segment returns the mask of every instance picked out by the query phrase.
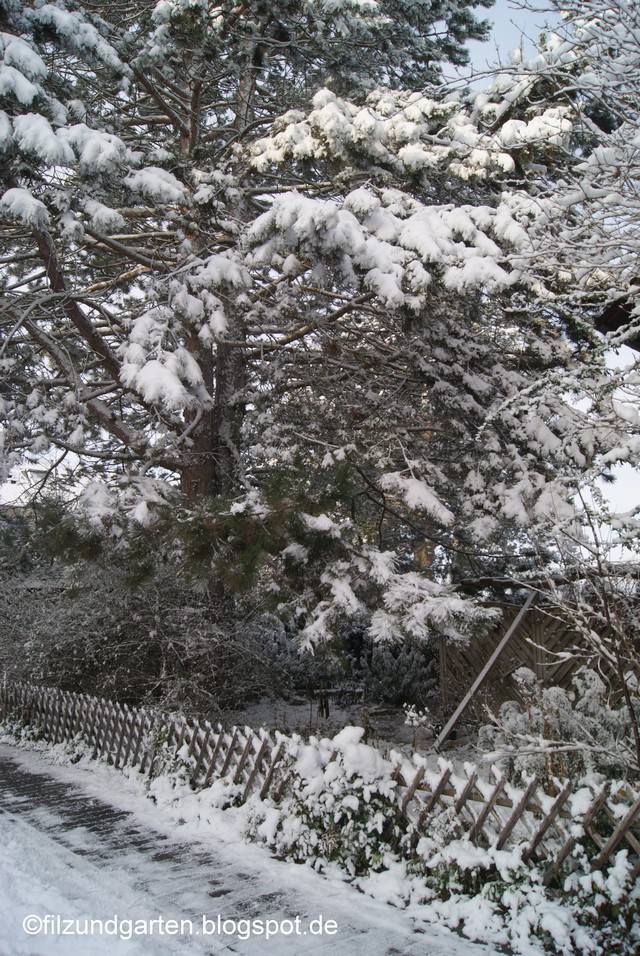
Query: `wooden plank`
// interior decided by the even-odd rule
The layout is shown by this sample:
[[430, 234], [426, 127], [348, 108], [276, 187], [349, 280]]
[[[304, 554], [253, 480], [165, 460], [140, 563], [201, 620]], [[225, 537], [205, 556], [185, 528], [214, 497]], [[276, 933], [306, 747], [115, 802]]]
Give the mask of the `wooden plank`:
[[28, 688], [27, 720], [33, 725], [37, 725], [38, 721], [38, 708], [39, 696], [35, 688]]
[[93, 746], [93, 757], [96, 761], [100, 752], [100, 751], [104, 742], [104, 735], [103, 731], [105, 720], [108, 720], [107, 704], [105, 700], [101, 700], [99, 705], [98, 718], [96, 722]]
[[205, 788], [208, 786], [214, 771], [219, 753], [224, 743], [226, 734], [219, 723], [217, 726], [217, 737], [216, 742], [209, 764], [203, 785]]
[[67, 720], [67, 716], [69, 703], [69, 695], [64, 691], [59, 697], [58, 716], [55, 733], [55, 743], [61, 743], [65, 741], [65, 728]]
[[75, 693], [70, 693], [69, 704], [67, 713], [68, 717], [65, 729], [65, 733], [68, 739], [72, 741], [75, 736], [77, 719], [77, 709], [78, 705], [77, 696]]
[[193, 731], [187, 754], [188, 759], [194, 758], [195, 749], [200, 747], [198, 743], [201, 732], [205, 735], [201, 725], [197, 720], [194, 724]]
[[88, 728], [92, 715], [91, 698], [85, 695], [81, 695], [81, 708], [80, 733], [85, 742], [90, 743], [88, 739]]
[[[152, 733], [156, 725], [159, 721], [159, 717], [155, 713], [149, 714], [145, 713], [145, 717], [144, 721], [141, 725], [140, 732], [131, 766], [135, 766], [138, 760], [138, 755], [143, 744], [146, 740], [147, 736]], [[147, 758], [152, 759], [148, 746], [145, 744], [140, 755], [139, 770], [141, 774], [145, 773]]]
[[412, 836], [410, 844], [414, 850], [420, 838], [423, 826], [429, 814], [435, 806], [446, 788], [452, 773], [452, 767], [447, 767], [443, 772], [435, 788], [429, 792], [429, 797], [425, 805], [421, 811]]
[[118, 769], [120, 766], [120, 762], [123, 751], [130, 739], [131, 731], [131, 713], [127, 705], [123, 704], [121, 707], [122, 719], [119, 736], [115, 752], [114, 765]]
[[106, 708], [107, 718], [104, 727], [102, 744], [99, 753], [100, 759], [108, 752], [110, 739], [113, 737], [114, 729], [113, 725], [114, 721], [114, 709], [111, 701], [106, 701]]
[[496, 648], [476, 678], [452, 716], [436, 739], [434, 746], [437, 752], [448, 738], [478, 691], [489, 675], [498, 660], [516, 632], [529, 609], [536, 597], [536, 593], [532, 591], [513, 622], [507, 630]]
[[39, 725], [38, 702], [38, 696], [34, 689], [29, 689], [28, 717], [29, 726], [38, 727]]
[[73, 711], [74, 716], [72, 724], [70, 728], [72, 739], [81, 733], [83, 710], [83, 701], [81, 695], [77, 694], [73, 694], [73, 701], [74, 702]]
[[[627, 830], [624, 835], [624, 839], [640, 857], [640, 841], [633, 832], [632, 825]], [[613, 814], [609, 805], [605, 804], [602, 809], [603, 814], [607, 817], [613, 828], [617, 827], [618, 818]], [[601, 843], [600, 848], [605, 844]], [[592, 835], [591, 830], [588, 832]]]
[[51, 719], [50, 740], [53, 744], [57, 744], [57, 735], [60, 718], [60, 694], [58, 693], [53, 696], [52, 700]]
[[124, 720], [124, 713], [122, 705], [115, 703], [112, 710], [113, 719], [111, 736], [110, 734], [107, 749], [107, 758], [109, 763], [112, 764], [114, 760], [114, 755], [118, 748], [120, 741]]
[[[397, 763], [391, 775], [391, 780], [396, 782], [400, 786], [408, 786], [408, 781], [405, 780], [402, 773], [402, 763]], [[337, 758], [337, 752], [334, 751], [331, 756], [330, 762], [334, 762]]]
[[95, 728], [98, 717], [98, 701], [94, 698], [88, 698], [89, 722], [89, 729], [87, 732], [87, 740], [90, 744], [95, 736]]
[[75, 711], [76, 703], [74, 694], [68, 692], [66, 699], [64, 717], [61, 729], [61, 740], [66, 741], [71, 741], [74, 735], [73, 731], [75, 718]]
[[122, 767], [127, 766], [135, 737], [136, 726], [142, 717], [136, 708], [129, 708], [130, 721], [128, 727], [124, 752], [118, 754], [118, 759]]
[[113, 763], [113, 753], [116, 740], [121, 722], [121, 715], [122, 711], [119, 704], [111, 705], [110, 733], [105, 742], [105, 752], [109, 763]]
[[102, 748], [104, 740], [105, 723], [108, 719], [108, 710], [107, 703], [103, 698], [99, 704], [98, 718], [95, 726], [94, 743], [94, 751], [93, 755], [96, 760]]
[[213, 731], [211, 725], [207, 722], [205, 725], [205, 732], [204, 737], [200, 746], [196, 762], [191, 775], [191, 782], [193, 786], [197, 786], [198, 779], [203, 769], [204, 765], [205, 755], [209, 749], [209, 742]]
[[58, 741], [57, 738], [61, 712], [61, 695], [59, 691], [53, 698], [52, 707], [51, 732], [51, 740], [55, 745]]
[[254, 747], [254, 739], [253, 731], [249, 728], [245, 727], [246, 743], [239, 760], [233, 779], [234, 786], [235, 785], [239, 784], [242, 778], [243, 769], [250, 754]]
[[107, 705], [103, 698], [99, 704], [99, 711], [98, 709], [99, 716], [96, 725], [95, 731], [94, 746], [92, 756], [93, 759], [97, 759], [101, 746], [101, 734], [105, 719], [107, 716]]
[[285, 747], [284, 742], [280, 741], [275, 754], [273, 754], [269, 768], [259, 794], [261, 800], [264, 800], [270, 788], [276, 768], [282, 758]]
[[537, 778], [534, 776], [529, 783], [520, 800], [514, 808], [513, 812], [505, 824], [499, 835], [496, 845], [496, 849], [499, 850], [503, 847], [515, 826], [527, 807], [530, 799], [538, 784]]
[[[279, 780], [277, 782], [275, 787], [272, 792], [272, 797], [274, 801], [278, 802], [282, 797], [289, 783], [289, 779], [285, 773], [282, 773]], [[280, 761], [286, 752], [286, 748], [283, 747], [282, 751], [278, 756], [278, 761]], [[331, 760], [337, 759], [337, 753], [333, 753]]]
[[[445, 791], [453, 772], [452, 767], [447, 767], [443, 772], [437, 785], [430, 793], [429, 799], [422, 812], [424, 817], [429, 814]], [[451, 794], [455, 795], [453, 789]]]
[[405, 815], [409, 804], [413, 799], [416, 792], [425, 775], [426, 769], [425, 767], [420, 767], [417, 771], [412, 781], [408, 786], [401, 802], [398, 808], [397, 816], [400, 817]]
[[55, 733], [55, 743], [61, 743], [65, 741], [65, 730], [68, 718], [69, 698], [68, 694], [66, 692], [62, 692], [59, 697], [59, 703], [58, 718]]
[[176, 720], [172, 717], [169, 724], [168, 729], [166, 740], [165, 744], [167, 748], [170, 746], [174, 735], [176, 734], [177, 728]]
[[47, 695], [41, 690], [38, 694], [39, 703], [38, 707], [39, 717], [39, 726], [44, 730], [44, 724], [47, 702]]
[[232, 760], [235, 755], [235, 749], [239, 732], [238, 728], [234, 726], [231, 741], [228, 747], [226, 756], [219, 774], [219, 777], [225, 777], [226, 775]]
[[468, 780], [461, 794], [456, 800], [454, 804], [455, 809], [458, 814], [461, 812], [475, 785], [478, 779], [478, 773], [474, 770]]
[[544, 818], [534, 835], [523, 855], [523, 860], [526, 861], [531, 857], [542, 840], [545, 834], [555, 821], [572, 791], [571, 781], [567, 781], [555, 800], [552, 806]]
[[271, 741], [266, 735], [262, 739], [260, 747], [255, 757], [252, 769], [247, 780], [242, 797], [242, 803], [245, 803], [251, 791], [255, 779], [265, 756], [266, 752], [269, 748]]
[[475, 842], [482, 831], [483, 827], [503, 790], [506, 782], [504, 778], [499, 777], [491, 795], [485, 804], [468, 835], [471, 842]]
[[33, 697], [31, 691], [27, 685], [23, 684], [20, 688], [20, 707], [22, 718], [25, 724], [32, 725]]
[[638, 796], [603, 847], [591, 869], [600, 869], [603, 864], [607, 862], [609, 857], [623, 838], [640, 812], [640, 796]]
[[[543, 885], [548, 886], [555, 877], [563, 863], [573, 849], [577, 842], [578, 837], [572, 833], [544, 874], [543, 881]], [[608, 787], [606, 784], [597, 796], [595, 797], [584, 816], [581, 822], [584, 829], [586, 829], [593, 818], [607, 798], [608, 794]]]
[[599, 832], [591, 827], [584, 827], [585, 835], [589, 836], [593, 841], [598, 849], [601, 850], [605, 846], [606, 840]]
[[[187, 751], [186, 760], [189, 770], [189, 782], [193, 787], [193, 770], [198, 760], [201, 748], [200, 737], [202, 730], [200, 723], [198, 721], [194, 721], [193, 727], [190, 731], [190, 738]], [[185, 737], [185, 744], [187, 741], [188, 733]]]
[[[182, 748], [186, 740], [188, 735], [190, 740], [191, 729], [189, 721], [182, 718], [180, 721], [180, 731], [175, 746], [176, 756]], [[167, 748], [169, 745], [169, 738], [167, 741]]]

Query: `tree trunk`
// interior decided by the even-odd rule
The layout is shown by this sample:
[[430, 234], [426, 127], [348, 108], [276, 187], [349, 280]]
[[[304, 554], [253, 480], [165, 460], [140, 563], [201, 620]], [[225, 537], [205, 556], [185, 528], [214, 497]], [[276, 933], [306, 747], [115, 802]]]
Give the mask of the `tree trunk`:
[[[193, 506], [214, 494], [213, 418], [213, 410], [211, 407], [202, 413], [191, 437], [191, 443], [184, 456], [184, 462], [180, 475], [180, 486], [187, 506]], [[187, 342], [187, 347], [199, 366], [207, 392], [212, 396], [214, 385], [214, 362], [211, 348], [204, 345], [194, 334]], [[185, 416], [186, 422], [195, 421], [196, 412], [186, 412]]]
[[[239, 331], [236, 326], [233, 344], [219, 343], [216, 356], [194, 336], [188, 343], [189, 350], [198, 363], [208, 392], [213, 398], [213, 406], [203, 413], [191, 437], [191, 444], [185, 454], [180, 476], [180, 486], [187, 506], [193, 506], [210, 497], [231, 494], [241, 486], [242, 470], [240, 447], [240, 434], [244, 413], [244, 391], [246, 376], [244, 349], [237, 344]], [[193, 422], [196, 413], [189, 413]]]
[[[244, 415], [244, 391], [246, 383], [246, 362], [245, 351], [240, 345], [221, 342], [218, 347], [215, 372], [216, 379], [212, 422], [213, 454], [214, 473], [213, 478], [214, 495], [223, 495], [231, 493], [239, 487], [242, 478], [241, 447], [241, 431]], [[234, 339], [237, 344], [239, 334], [245, 337], [236, 324]]]

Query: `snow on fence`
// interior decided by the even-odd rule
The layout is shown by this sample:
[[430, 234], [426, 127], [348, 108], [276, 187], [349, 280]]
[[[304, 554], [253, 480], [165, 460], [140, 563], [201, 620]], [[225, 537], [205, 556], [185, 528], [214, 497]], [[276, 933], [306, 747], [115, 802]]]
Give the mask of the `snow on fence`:
[[[435, 826], [447, 827], [452, 839], [466, 839], [475, 845], [503, 850], [518, 845], [524, 860], [543, 864], [546, 884], [552, 883], [578, 842], [591, 847], [591, 869], [600, 870], [624, 847], [635, 861], [634, 878], [640, 873], [640, 794], [621, 782], [578, 787], [566, 780], [550, 795], [534, 776], [523, 790], [512, 786], [495, 768], [490, 779], [481, 777], [476, 767], [465, 765], [464, 773], [455, 772], [451, 763], [440, 758], [436, 770], [419, 754], [410, 759], [392, 753], [398, 821], [403, 819], [411, 848], [415, 849], [422, 835]], [[33, 728], [52, 745], [81, 738], [92, 750], [92, 758], [103, 758], [119, 769], [127, 765], [152, 778], [166, 758], [178, 758], [187, 769], [192, 787], [201, 789], [220, 779], [231, 785], [230, 800], [243, 804], [252, 793], [278, 801], [287, 794], [294, 770], [287, 746], [291, 738], [247, 727], [224, 729], [221, 725], [120, 704], [84, 695], [6, 681], [0, 688], [0, 722], [17, 722]]]

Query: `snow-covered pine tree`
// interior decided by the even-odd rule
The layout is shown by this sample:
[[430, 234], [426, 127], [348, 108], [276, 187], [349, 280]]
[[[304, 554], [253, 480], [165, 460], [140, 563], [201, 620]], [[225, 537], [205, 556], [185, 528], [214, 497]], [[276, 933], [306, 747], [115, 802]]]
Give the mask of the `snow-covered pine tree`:
[[532, 297], [549, 296], [535, 269], [525, 267], [540, 159], [568, 149], [574, 125], [564, 110], [546, 106], [512, 132], [468, 98], [442, 98], [435, 87], [440, 61], [462, 62], [465, 39], [484, 33], [470, 2], [208, 3], [198, 0], [163, 0], [159, 3], [36, 3], [2, 0], [1, 122], [4, 180], [0, 201], [5, 249], [1, 401], [5, 456], [65, 454], [88, 479], [82, 498], [94, 519], [109, 520], [116, 503], [138, 520], [150, 521], [150, 506], [167, 500], [177, 479], [197, 541], [194, 548], [232, 592], [248, 579], [306, 614], [304, 636], [310, 645], [327, 637], [337, 616], [371, 610], [370, 629], [375, 637], [467, 633], [484, 613], [432, 574], [433, 553], [456, 555], [472, 570], [510, 541], [516, 564], [532, 562], [519, 543], [533, 524], [570, 514], [576, 463], [585, 453], [574, 433], [582, 419], [555, 389], [536, 402], [519, 401], [549, 367], [567, 368], [575, 361], [554, 308], [532, 308]]
[[[7, 108], [3, 141], [7, 162], [3, 210], [19, 227], [11, 250], [12, 299], [29, 305], [47, 295], [45, 314], [61, 316], [68, 347], [57, 351], [37, 313], [20, 322], [20, 331], [53, 366], [81, 403], [70, 423], [57, 389], [47, 381], [44, 405], [58, 423], [42, 430], [44, 443], [54, 436], [75, 451], [85, 451], [81, 430], [99, 431], [106, 458], [119, 455], [125, 461], [152, 463], [180, 473], [182, 489], [191, 504], [207, 495], [236, 491], [244, 470], [238, 456], [243, 389], [247, 379], [245, 348], [257, 334], [246, 317], [253, 299], [245, 294], [252, 282], [241, 246], [245, 231], [276, 183], [249, 175], [245, 156], [250, 143], [286, 107], [302, 103], [327, 79], [357, 95], [389, 76], [404, 85], [437, 78], [439, 60], [464, 61], [464, 39], [485, 33], [466, 2], [446, 3], [210, 4], [199, 2], [67, 4], [3, 4], [5, 33], [3, 87]], [[315, 195], [317, 173], [300, 186]], [[35, 254], [40, 267], [35, 280], [30, 259], [15, 258]], [[126, 388], [124, 412], [114, 410]], [[32, 392], [31, 406], [42, 407]]]

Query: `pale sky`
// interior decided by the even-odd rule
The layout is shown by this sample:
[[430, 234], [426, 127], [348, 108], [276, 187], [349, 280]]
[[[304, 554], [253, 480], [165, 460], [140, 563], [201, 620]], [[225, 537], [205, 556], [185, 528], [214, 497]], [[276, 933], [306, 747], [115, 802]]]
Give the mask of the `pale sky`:
[[476, 14], [492, 21], [494, 25], [491, 39], [485, 43], [471, 42], [469, 46], [475, 70], [482, 70], [499, 61], [506, 62], [511, 51], [523, 44], [525, 54], [533, 54], [538, 37], [547, 25], [557, 22], [557, 15], [546, 11], [548, 6], [541, 0], [529, 0], [529, 6], [537, 8], [535, 12], [523, 9], [520, 0], [496, 0], [494, 6], [487, 11], [477, 7]]

